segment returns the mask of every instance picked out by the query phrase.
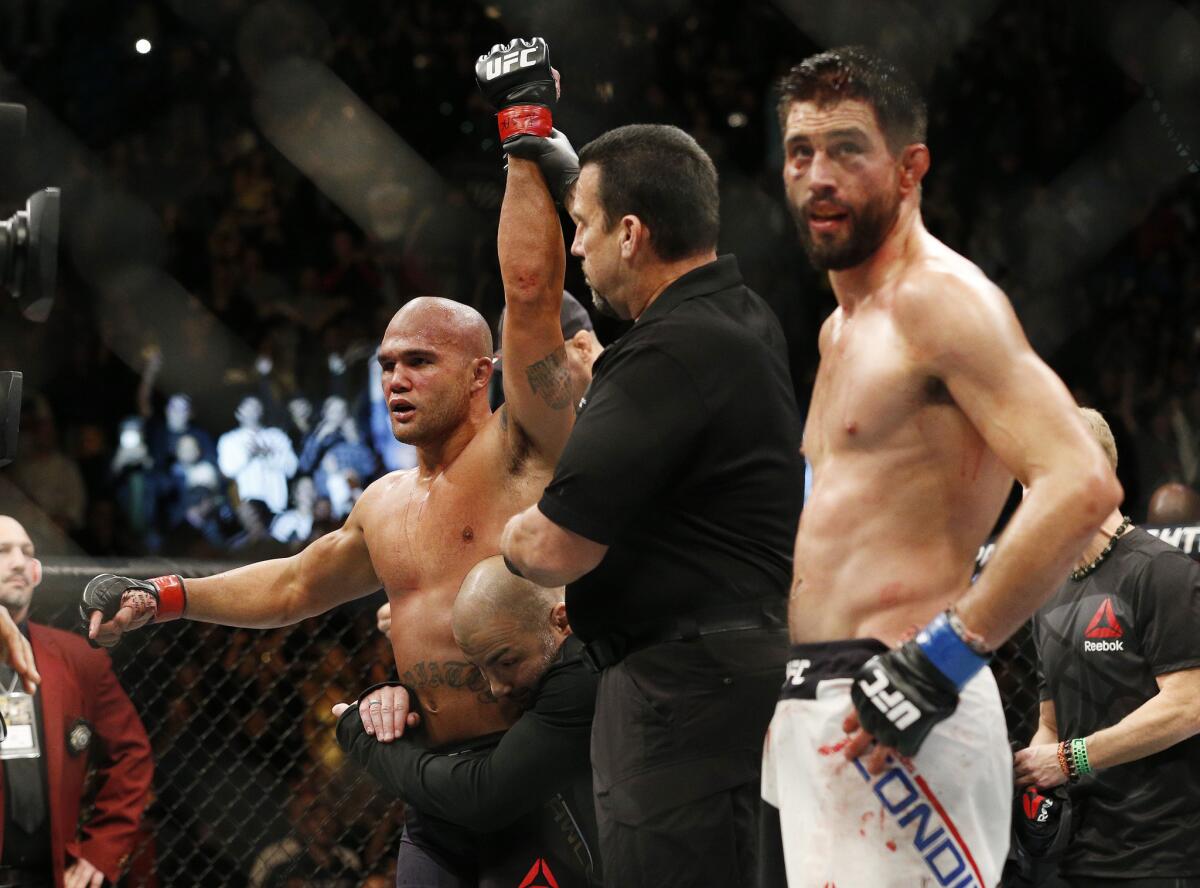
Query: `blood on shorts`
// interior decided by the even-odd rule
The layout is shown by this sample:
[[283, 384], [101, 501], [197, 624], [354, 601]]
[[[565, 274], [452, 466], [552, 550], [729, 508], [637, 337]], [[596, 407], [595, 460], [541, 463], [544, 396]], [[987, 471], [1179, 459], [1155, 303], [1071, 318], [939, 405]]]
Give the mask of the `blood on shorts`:
[[830, 745], [823, 745], [818, 748], [818, 753], [823, 756], [831, 756], [839, 752], [847, 746], [850, 741], [850, 737], [846, 737], [834, 744]]
[[897, 850], [897, 846], [894, 841], [889, 839], [885, 843], [886, 847], [891, 851], [894, 852]]

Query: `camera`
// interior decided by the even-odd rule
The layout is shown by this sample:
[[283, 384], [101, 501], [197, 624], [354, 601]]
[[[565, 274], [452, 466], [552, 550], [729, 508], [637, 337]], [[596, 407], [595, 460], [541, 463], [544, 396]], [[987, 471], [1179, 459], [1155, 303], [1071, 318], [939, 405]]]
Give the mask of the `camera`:
[[[55, 293], [60, 214], [60, 191], [56, 188], [45, 188], [29, 197], [23, 210], [19, 210], [6, 220], [0, 220], [0, 290], [15, 300], [22, 315], [32, 322], [44, 322], [49, 315]], [[22, 374], [17, 371], [0, 371], [0, 468], [12, 461], [16, 453], [21, 402]], [[23, 135], [26, 113], [24, 105], [0, 102], [0, 144], [13, 143]]]

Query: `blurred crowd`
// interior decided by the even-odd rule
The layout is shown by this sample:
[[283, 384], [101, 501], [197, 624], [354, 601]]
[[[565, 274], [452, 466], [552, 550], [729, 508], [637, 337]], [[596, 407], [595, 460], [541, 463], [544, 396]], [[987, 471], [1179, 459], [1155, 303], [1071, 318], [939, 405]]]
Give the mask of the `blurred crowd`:
[[[27, 392], [21, 458], [3, 479], [7, 494], [51, 519], [84, 553], [100, 555], [237, 553], [249, 558], [297, 547], [345, 517], [359, 491], [385, 470], [412, 464], [412, 454], [391, 441], [371, 373], [374, 348], [391, 313], [416, 294], [437, 293], [471, 303], [493, 321], [503, 303], [493, 242], [503, 175], [492, 123], [473, 83], [474, 55], [511, 31], [544, 27], [568, 87], [557, 121], [579, 143], [620, 122], [673, 121], [694, 133], [718, 161], [723, 181], [723, 249], [737, 252], [747, 278], [777, 309], [788, 333], [799, 400], [808, 400], [818, 323], [833, 305], [826, 287], [805, 266], [779, 194], [772, 79], [816, 43], [775, 5], [629, 3], [587, 16], [614, 36], [602, 62], [579, 24], [475, 2], [335, 3], [316, 16], [292, 4], [229, 2], [200, 18], [151, 3], [129, 4], [125, 18], [37, 3], [7, 14], [5, 65], [76, 137], [63, 170], [65, 237], [60, 300], [48, 324], [37, 327], [3, 312], [0, 364], [25, 370]], [[1150, 491], [1166, 480], [1195, 485], [1200, 468], [1200, 258], [1196, 250], [1200, 187], [1181, 159], [1177, 180], [1163, 193], [1134, 195], [1124, 216], [1099, 220], [1113, 232], [1088, 255], [1045, 242], [1039, 220], [1057, 214], [1088, 221], [1096, 188], [1135, 189], [1135, 176], [1119, 162], [1099, 163], [1091, 191], [1059, 185], [1077, 158], [1094, 155], [1113, 122], [1146, 97], [1104, 38], [1105, 18], [1022, 3], [997, 10], [926, 66], [934, 167], [923, 198], [931, 230], [980, 264], [1010, 294], [1038, 346], [1085, 404], [1099, 407], [1114, 423], [1130, 512], [1143, 519]], [[261, 134], [252, 84], [266, 63], [291, 53], [319, 60], [439, 173], [443, 188], [436, 206], [389, 182], [369, 194], [378, 222], [366, 232]], [[115, 193], [134, 207], [97, 230], [96, 195]], [[135, 272], [96, 265], [96, 254], [130, 250]], [[152, 34], [157, 48], [146, 57], [131, 52], [133, 33]], [[620, 331], [600, 323], [602, 341]]]

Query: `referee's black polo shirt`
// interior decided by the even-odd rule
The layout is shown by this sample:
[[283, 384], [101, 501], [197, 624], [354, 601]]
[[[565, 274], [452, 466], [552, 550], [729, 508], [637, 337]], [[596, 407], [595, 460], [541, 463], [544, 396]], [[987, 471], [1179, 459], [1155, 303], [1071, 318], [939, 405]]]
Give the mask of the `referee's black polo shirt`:
[[585, 642], [611, 633], [630, 637], [671, 625], [675, 618], [726, 605], [788, 595], [794, 539], [803, 495], [801, 425], [789, 374], [785, 341], [778, 321], [766, 303], [743, 283], [735, 258], [729, 254], [678, 278], [646, 309], [632, 328], [598, 357], [570, 439], [538, 507], [554, 523], [610, 548], [597, 568], [568, 587], [566, 601], [572, 629]]

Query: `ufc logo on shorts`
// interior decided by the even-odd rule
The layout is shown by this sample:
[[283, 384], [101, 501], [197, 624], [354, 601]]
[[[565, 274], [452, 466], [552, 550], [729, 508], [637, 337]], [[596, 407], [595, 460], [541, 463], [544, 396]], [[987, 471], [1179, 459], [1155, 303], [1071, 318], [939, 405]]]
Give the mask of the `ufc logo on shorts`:
[[786, 666], [785, 679], [787, 683], [793, 686], [798, 686], [802, 684], [804, 680], [804, 671], [811, 666], [811, 661], [807, 659], [800, 660], [789, 660]]
[[497, 77], [510, 72], [515, 68], [524, 68], [533, 66], [537, 61], [534, 57], [539, 47], [531, 47], [518, 51], [514, 50], [503, 55], [487, 59], [485, 71], [485, 78], [489, 81]]
[[886, 690], [890, 683], [886, 674], [878, 669], [874, 669], [875, 681], [869, 683], [863, 679], [859, 681], [860, 688], [876, 707], [887, 716], [888, 720], [894, 724], [897, 729], [904, 730], [921, 718], [921, 712], [897, 690]]

